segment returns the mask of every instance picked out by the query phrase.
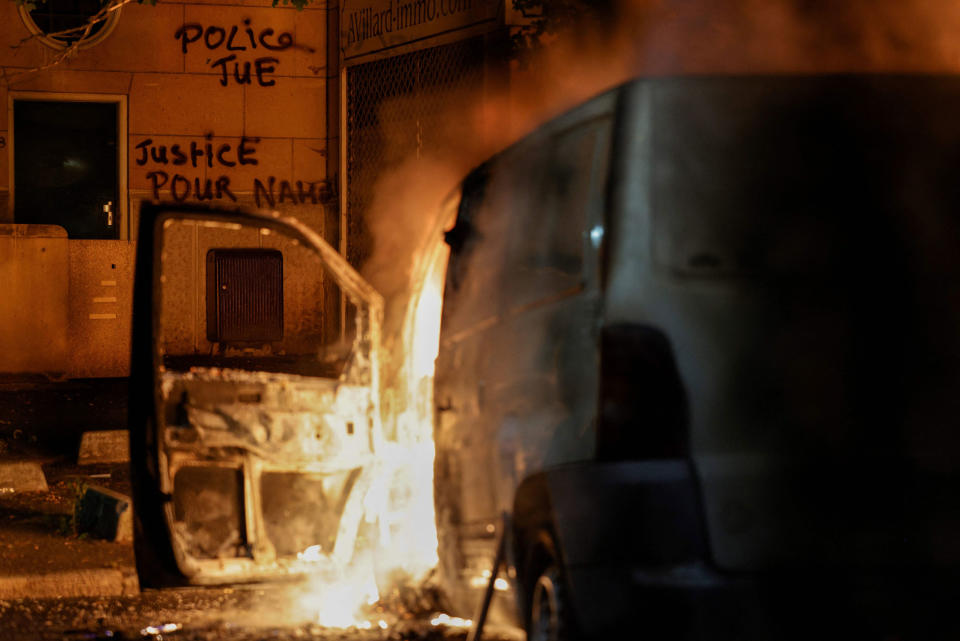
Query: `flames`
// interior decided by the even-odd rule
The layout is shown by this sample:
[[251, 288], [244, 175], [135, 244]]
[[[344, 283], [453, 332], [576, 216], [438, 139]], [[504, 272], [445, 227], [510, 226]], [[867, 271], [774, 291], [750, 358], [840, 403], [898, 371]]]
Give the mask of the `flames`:
[[298, 588], [294, 603], [296, 620], [308, 620], [326, 627], [342, 628], [357, 627], [367, 629], [386, 620], [374, 618], [374, 607], [379, 599], [377, 588], [368, 555], [364, 555], [364, 560], [351, 566], [341, 575], [334, 577], [319, 575], [311, 577], [304, 586]]
[[[388, 300], [383, 362], [394, 361], [385, 378], [383, 416], [385, 439], [377, 447], [377, 473], [364, 498], [365, 531], [353, 563], [338, 576], [315, 577], [298, 599], [299, 608], [321, 625], [336, 627], [386, 628], [396, 613], [385, 614], [381, 589], [396, 585], [415, 586], [426, 579], [437, 564], [437, 537], [433, 495], [433, 370], [438, 347], [444, 277], [447, 254], [440, 232], [449, 222], [456, 203], [435, 207], [438, 186], [451, 187], [470, 167], [551, 116], [589, 96], [632, 77], [645, 74], [758, 72], [784, 73], [861, 70], [954, 70], [960, 46], [950, 35], [960, 11], [941, 12], [937, 3], [857, 0], [840, 12], [831, 3], [749, 0], [734, 3], [617, 0], [617, 19], [603, 25], [585, 24], [538, 53], [527, 69], [511, 68], [510, 90], [463, 97], [476, 108], [455, 110], [454, 131], [470, 130], [475, 136], [457, 135], [448, 149], [434, 150], [436, 157], [407, 162], [380, 177], [366, 222], [376, 243], [364, 274]], [[472, 622], [437, 613], [430, 622], [434, 625], [470, 626]], [[488, 584], [490, 571], [473, 578], [474, 588]], [[921, 29], [914, 29], [914, 21], [900, 19], [901, 12], [920, 19]], [[504, 591], [508, 584], [500, 577], [493, 587]], [[321, 553], [307, 548], [302, 558]], [[436, 220], [424, 212], [442, 212]]]
[[[394, 361], [382, 391], [383, 439], [376, 439], [373, 480], [365, 492], [363, 525], [358, 536], [357, 550], [351, 563], [333, 574], [326, 572], [314, 575], [292, 595], [294, 620], [306, 619], [325, 627], [387, 628], [403, 613], [389, 610], [388, 602], [396, 604], [390, 591], [416, 590], [428, 579], [438, 563], [436, 519], [434, 510], [433, 375], [438, 350], [443, 289], [448, 251], [440, 233], [455, 211], [455, 203], [448, 203], [415, 254], [408, 287], [394, 308], [405, 310], [397, 332], [385, 341], [384, 360]], [[435, 613], [432, 625], [465, 626], [470, 622]], [[300, 560], [322, 559], [324, 552], [317, 546], [310, 546], [297, 555]]]

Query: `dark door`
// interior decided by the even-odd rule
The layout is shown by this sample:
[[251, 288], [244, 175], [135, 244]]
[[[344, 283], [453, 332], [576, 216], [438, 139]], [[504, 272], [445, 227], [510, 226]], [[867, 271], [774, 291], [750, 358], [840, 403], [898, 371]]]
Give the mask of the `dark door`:
[[70, 238], [117, 238], [119, 226], [118, 213], [118, 107], [117, 103], [22, 100], [14, 102], [14, 222], [32, 224], [54, 224], [64, 226]]

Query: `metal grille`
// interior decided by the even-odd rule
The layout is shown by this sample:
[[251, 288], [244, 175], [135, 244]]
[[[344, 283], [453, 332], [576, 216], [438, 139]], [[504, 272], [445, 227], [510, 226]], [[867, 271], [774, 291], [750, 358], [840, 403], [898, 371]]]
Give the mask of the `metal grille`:
[[245, 249], [212, 249], [207, 254], [207, 335], [210, 342], [264, 342], [281, 340], [283, 335], [282, 252], [275, 250]]
[[370, 243], [363, 221], [371, 203], [376, 182], [384, 170], [411, 158], [420, 158], [453, 143], [445, 138], [452, 99], [462, 95], [461, 89], [478, 88], [482, 82], [484, 43], [482, 36], [451, 44], [422, 50], [349, 68], [347, 82], [347, 160], [348, 258], [353, 265], [361, 265], [369, 254]]

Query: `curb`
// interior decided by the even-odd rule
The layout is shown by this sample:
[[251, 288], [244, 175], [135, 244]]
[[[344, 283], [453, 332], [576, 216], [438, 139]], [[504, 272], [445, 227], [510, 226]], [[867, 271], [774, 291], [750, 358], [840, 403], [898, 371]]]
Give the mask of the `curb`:
[[132, 567], [124, 569], [95, 569], [62, 571], [33, 575], [18, 575], [0, 576], [0, 600], [30, 598], [98, 597], [117, 596], [132, 596], [140, 593], [136, 572]]
[[5, 461], [0, 463], [0, 493], [33, 492], [48, 492], [49, 489], [40, 463], [35, 461]]

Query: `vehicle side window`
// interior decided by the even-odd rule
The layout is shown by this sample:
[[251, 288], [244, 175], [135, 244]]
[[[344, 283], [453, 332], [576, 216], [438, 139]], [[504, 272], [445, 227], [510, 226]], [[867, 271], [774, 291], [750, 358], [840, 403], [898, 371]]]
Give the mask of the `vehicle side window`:
[[499, 310], [499, 293], [502, 288], [501, 270], [504, 262], [505, 222], [511, 213], [502, 206], [503, 180], [512, 173], [505, 165], [506, 160], [499, 158], [471, 173], [463, 182], [461, 201], [456, 224], [446, 235], [446, 240], [451, 249], [444, 295], [443, 316], [444, 331], [456, 333], [488, 321], [496, 316]]
[[484, 165], [475, 170], [465, 178], [461, 186], [461, 198], [454, 227], [445, 233], [445, 240], [451, 251], [448, 266], [446, 288], [448, 295], [459, 290], [464, 279], [465, 273], [469, 265], [469, 259], [478, 240], [477, 226], [478, 212], [483, 205], [488, 188], [490, 168]]
[[594, 120], [564, 131], [552, 138], [547, 145], [543, 145], [537, 158], [530, 158], [541, 166], [526, 172], [527, 179], [535, 179], [524, 186], [529, 198], [516, 198], [511, 223], [511, 246], [508, 259], [510, 278], [507, 283], [507, 308], [514, 308], [567, 292], [581, 286], [584, 280], [584, 254], [591, 197], [603, 191], [592, 187], [605, 178], [600, 175], [600, 151], [607, 148], [608, 124], [606, 120]]

